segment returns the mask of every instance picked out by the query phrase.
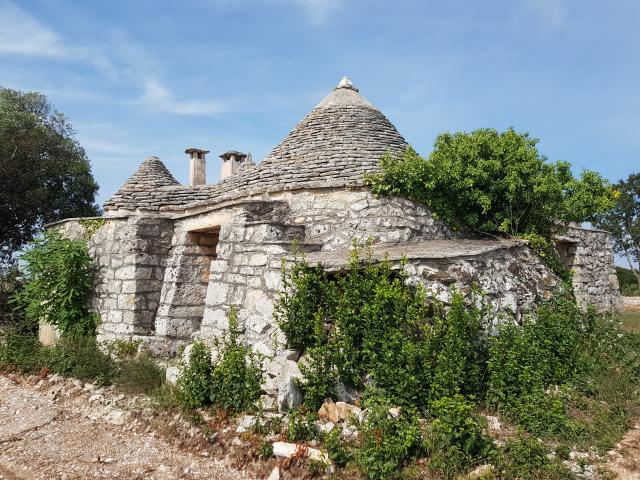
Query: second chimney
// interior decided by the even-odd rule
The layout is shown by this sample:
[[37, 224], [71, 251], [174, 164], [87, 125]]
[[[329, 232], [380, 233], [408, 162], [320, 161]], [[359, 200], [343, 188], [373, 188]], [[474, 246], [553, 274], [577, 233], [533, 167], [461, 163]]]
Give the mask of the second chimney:
[[190, 186], [205, 185], [206, 183], [206, 159], [205, 157], [210, 151], [194, 148], [187, 148], [184, 152], [190, 155]]
[[244, 162], [248, 155], [234, 150], [223, 153], [220, 157], [222, 160], [222, 165], [221, 172], [220, 176], [221, 180], [226, 178], [234, 174], [240, 165]]

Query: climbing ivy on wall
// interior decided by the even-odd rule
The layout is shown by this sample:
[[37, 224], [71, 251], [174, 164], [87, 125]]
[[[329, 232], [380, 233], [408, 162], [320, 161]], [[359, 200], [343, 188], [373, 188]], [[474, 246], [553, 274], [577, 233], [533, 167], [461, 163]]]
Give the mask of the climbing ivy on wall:
[[97, 231], [100, 228], [105, 224], [105, 218], [96, 218], [94, 219], [83, 219], [79, 221], [80, 225], [83, 227], [85, 234], [84, 236], [86, 240], [89, 240]]

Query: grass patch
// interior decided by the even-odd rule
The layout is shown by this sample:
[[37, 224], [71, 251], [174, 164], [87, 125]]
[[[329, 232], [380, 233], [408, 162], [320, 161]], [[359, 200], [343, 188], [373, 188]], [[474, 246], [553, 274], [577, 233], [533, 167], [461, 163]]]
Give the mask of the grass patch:
[[32, 374], [44, 371], [75, 378], [100, 385], [115, 385], [126, 393], [148, 393], [163, 387], [165, 372], [146, 351], [138, 353], [136, 349], [129, 349], [126, 354], [112, 355], [101, 349], [93, 337], [64, 337], [54, 346], [48, 347], [39, 343], [36, 333], [31, 329], [23, 327], [16, 327], [0, 335], [0, 370], [15, 371]]
[[620, 323], [620, 329], [625, 332], [635, 334], [640, 334], [640, 312], [622, 312], [617, 314], [617, 319]]

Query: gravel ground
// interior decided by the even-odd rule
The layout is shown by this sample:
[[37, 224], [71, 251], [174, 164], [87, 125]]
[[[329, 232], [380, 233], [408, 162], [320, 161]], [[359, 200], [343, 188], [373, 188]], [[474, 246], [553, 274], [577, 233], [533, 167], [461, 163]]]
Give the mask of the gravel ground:
[[250, 478], [244, 473], [228, 468], [221, 462], [205, 456], [206, 452], [200, 453], [183, 449], [164, 439], [151, 428], [141, 425], [127, 413], [127, 404], [130, 400], [121, 395], [72, 380], [65, 380], [55, 376], [44, 379], [0, 374], [0, 480], [52, 479], [239, 479]]

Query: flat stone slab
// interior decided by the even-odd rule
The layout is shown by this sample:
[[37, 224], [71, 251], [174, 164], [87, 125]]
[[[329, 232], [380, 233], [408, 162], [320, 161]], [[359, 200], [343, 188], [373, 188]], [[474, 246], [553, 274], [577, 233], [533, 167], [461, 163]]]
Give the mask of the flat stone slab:
[[[392, 262], [399, 261], [405, 258], [409, 260], [426, 259], [446, 259], [479, 256], [498, 250], [510, 249], [517, 246], [526, 244], [524, 240], [510, 239], [480, 240], [464, 239], [448, 239], [446, 240], [433, 240], [394, 244], [377, 244], [372, 247], [372, 261], [381, 261], [386, 258]], [[306, 262], [311, 265], [322, 264], [327, 270], [336, 270], [346, 265], [350, 259], [351, 248], [314, 252], [306, 254]], [[297, 261], [294, 256], [290, 256], [286, 259], [291, 262]], [[360, 256], [364, 257], [368, 254], [364, 250]]]

